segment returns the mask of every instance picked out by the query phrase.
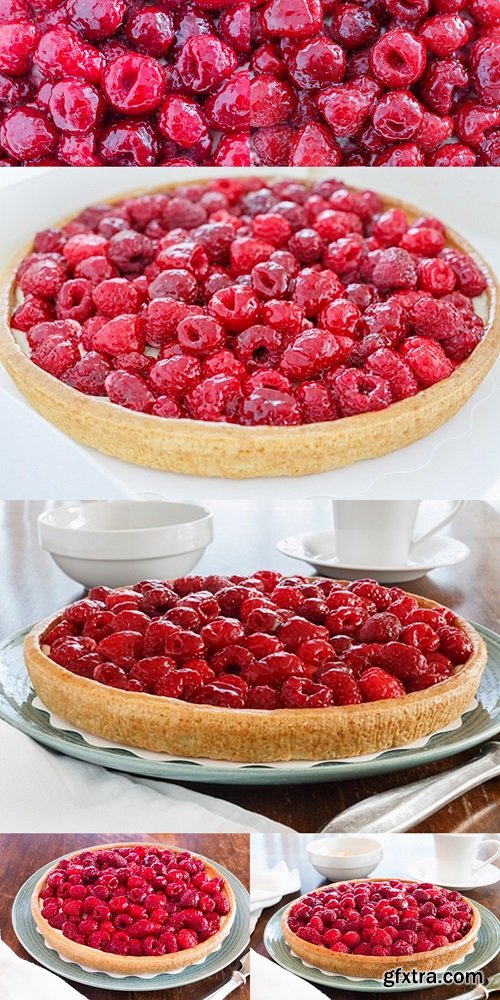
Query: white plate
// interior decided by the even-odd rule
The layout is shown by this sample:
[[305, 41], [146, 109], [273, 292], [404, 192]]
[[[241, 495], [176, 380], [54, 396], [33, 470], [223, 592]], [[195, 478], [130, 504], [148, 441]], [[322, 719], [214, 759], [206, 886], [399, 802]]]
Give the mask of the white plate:
[[428, 858], [408, 865], [407, 870], [411, 877], [424, 882], [431, 882], [440, 886], [451, 889], [471, 890], [496, 884], [500, 879], [500, 868], [493, 864], [488, 864], [472, 879], [459, 879], [452, 882], [449, 882], [439, 877], [435, 858]]
[[383, 584], [406, 582], [418, 579], [437, 567], [448, 566], [459, 562], [470, 556], [470, 549], [462, 542], [454, 538], [438, 534], [424, 542], [406, 563], [401, 567], [352, 566], [342, 565], [336, 554], [336, 538], [333, 530], [319, 532], [296, 534], [280, 540], [277, 544], [277, 548], [282, 554], [308, 563], [323, 576], [342, 579], [355, 580], [370, 575]]

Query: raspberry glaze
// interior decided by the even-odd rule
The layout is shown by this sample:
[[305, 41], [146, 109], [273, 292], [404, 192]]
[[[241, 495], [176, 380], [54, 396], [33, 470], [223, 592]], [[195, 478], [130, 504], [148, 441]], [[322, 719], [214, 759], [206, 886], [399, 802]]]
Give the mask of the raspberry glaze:
[[333, 178], [310, 186], [296, 181], [223, 178], [162, 193], [128, 198], [116, 204], [92, 206], [62, 228], [37, 233], [32, 253], [17, 267], [17, 288], [22, 301], [11, 318], [13, 329], [25, 335], [32, 363], [82, 394], [106, 398], [115, 405], [161, 417], [251, 425], [283, 426], [329, 421], [386, 408], [448, 378], [470, 356], [485, 334], [484, 321], [475, 311], [473, 299], [484, 292], [488, 280], [473, 259], [448, 245], [443, 224], [435, 218], [412, 219], [400, 208], [385, 209], [377, 193], [351, 190]]

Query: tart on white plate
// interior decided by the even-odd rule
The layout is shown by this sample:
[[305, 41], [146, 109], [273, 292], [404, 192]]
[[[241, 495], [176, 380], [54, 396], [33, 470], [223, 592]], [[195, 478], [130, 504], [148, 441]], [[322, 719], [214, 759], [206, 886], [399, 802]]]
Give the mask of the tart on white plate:
[[170, 581], [144, 581], [126, 590], [92, 589], [86, 597], [37, 625], [25, 639], [25, 660], [35, 690], [45, 706], [69, 724], [116, 743], [180, 756], [253, 762], [301, 759], [317, 760], [353, 757], [404, 745], [439, 730], [460, 717], [478, 689], [486, 659], [486, 647], [478, 631], [447, 608], [394, 587], [384, 587], [371, 579], [347, 583], [320, 578], [289, 577], [263, 570], [250, 577], [193, 576]]
[[490, 268], [460, 235], [412, 207], [369, 191], [353, 190], [334, 178], [316, 181], [253, 177], [219, 178], [115, 198], [107, 205], [93, 205], [56, 227], [37, 233], [32, 245], [8, 272], [3, 283], [0, 334], [0, 356], [18, 388], [43, 416], [81, 443], [139, 465], [202, 476], [233, 478], [312, 474], [397, 450], [435, 430], [463, 406], [496, 360], [500, 347], [496, 280]]
[[397, 967], [407, 971], [436, 971], [445, 969], [464, 958], [472, 950], [477, 939], [481, 921], [479, 913], [472, 903], [457, 892], [427, 883], [420, 883], [399, 879], [365, 879], [323, 886], [292, 903], [282, 917], [282, 932], [287, 943], [294, 954], [305, 962], [325, 971], [356, 978], [379, 979], [388, 971]]
[[86, 968], [111, 974], [142, 976], [179, 971], [191, 965], [201, 963], [212, 953], [220, 948], [231, 929], [236, 915], [236, 903], [231, 887], [216, 866], [192, 852], [159, 844], [130, 842], [95, 846], [77, 851], [58, 861], [38, 882], [32, 894], [32, 914], [38, 928], [48, 946], [56, 950], [60, 956]]

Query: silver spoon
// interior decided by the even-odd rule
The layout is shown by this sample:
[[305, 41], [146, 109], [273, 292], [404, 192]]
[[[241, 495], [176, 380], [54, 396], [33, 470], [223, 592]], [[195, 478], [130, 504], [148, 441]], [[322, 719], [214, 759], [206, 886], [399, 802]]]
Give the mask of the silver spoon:
[[486, 744], [478, 757], [450, 771], [374, 795], [348, 808], [329, 821], [319, 832], [331, 833], [389, 833], [406, 831], [470, 789], [500, 774], [500, 742], [493, 741]]

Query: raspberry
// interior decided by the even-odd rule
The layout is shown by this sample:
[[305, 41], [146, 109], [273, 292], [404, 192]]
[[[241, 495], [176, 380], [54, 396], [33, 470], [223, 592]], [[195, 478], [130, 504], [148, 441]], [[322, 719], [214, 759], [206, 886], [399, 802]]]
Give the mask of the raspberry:
[[77, 342], [60, 334], [53, 334], [48, 336], [36, 347], [31, 356], [33, 363], [58, 379], [74, 366], [81, 357]]
[[373, 352], [368, 358], [366, 364], [367, 371], [383, 378], [388, 382], [393, 400], [399, 400], [418, 393], [418, 385], [409, 365], [396, 353], [388, 349], [382, 348]]
[[400, 623], [397, 617], [387, 612], [382, 612], [366, 619], [359, 630], [359, 638], [362, 642], [371, 643], [381, 643], [390, 642], [398, 639], [401, 628]]
[[359, 680], [359, 686], [364, 699], [368, 701], [375, 701], [383, 699], [402, 697], [406, 692], [403, 684], [394, 677], [377, 667], [373, 667], [363, 673]]
[[451, 375], [454, 369], [452, 364], [438, 344], [424, 337], [410, 337], [402, 346], [401, 350], [420, 386], [426, 388]]
[[262, 26], [265, 33], [272, 37], [285, 37], [295, 39], [308, 38], [317, 34], [321, 27], [322, 12], [319, 0], [268, 0], [262, 11]]
[[357, 369], [346, 369], [334, 378], [332, 384], [332, 394], [343, 416], [349, 416], [373, 410], [383, 409], [389, 405], [392, 400], [392, 396], [389, 384], [385, 379], [377, 375], [365, 374]]
[[326, 686], [331, 690], [333, 698], [333, 704], [338, 705], [357, 704], [361, 703], [363, 699], [358, 684], [350, 671], [340, 667], [336, 667], [332, 666], [322, 671], [320, 676], [321, 684]]
[[445, 626], [438, 629], [439, 645], [439, 650], [443, 653], [450, 659], [452, 663], [458, 665], [465, 662], [472, 655], [473, 647], [470, 640], [462, 630], [451, 626]]
[[372, 273], [372, 280], [377, 287], [386, 292], [394, 289], [415, 287], [417, 280], [417, 272], [411, 255], [403, 249], [395, 247], [390, 247], [378, 253]]

